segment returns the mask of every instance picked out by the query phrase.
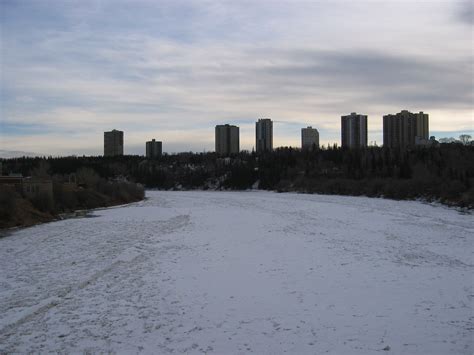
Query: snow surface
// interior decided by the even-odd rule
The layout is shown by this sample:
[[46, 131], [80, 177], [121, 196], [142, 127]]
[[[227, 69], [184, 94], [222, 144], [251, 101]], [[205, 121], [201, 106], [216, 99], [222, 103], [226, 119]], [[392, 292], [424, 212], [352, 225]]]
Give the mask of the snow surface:
[[259, 192], [149, 192], [147, 200], [129, 206], [95, 211], [90, 218], [64, 220], [17, 231], [0, 240], [0, 353], [25, 352], [70, 352], [264, 354], [372, 354], [470, 354], [474, 353], [473, 280], [473, 216], [444, 207], [412, 202], [402, 202], [364, 198]]

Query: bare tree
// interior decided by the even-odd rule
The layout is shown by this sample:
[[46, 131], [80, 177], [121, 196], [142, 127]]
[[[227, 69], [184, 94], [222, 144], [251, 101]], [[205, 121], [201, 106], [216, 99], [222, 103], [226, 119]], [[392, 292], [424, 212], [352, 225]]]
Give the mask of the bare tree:
[[441, 143], [454, 143], [456, 141], [455, 138], [451, 137], [447, 138], [440, 138], [439, 141]]
[[459, 136], [459, 140], [465, 145], [469, 144], [469, 143], [471, 140], [472, 139], [471, 135], [467, 134], [463, 134]]
[[30, 173], [32, 175], [31, 176], [39, 178], [48, 178], [50, 177], [49, 172], [50, 168], [50, 164], [47, 161], [41, 160], [36, 168], [32, 169]]
[[92, 169], [90, 168], [83, 167], [78, 170], [76, 174], [78, 183], [83, 184], [90, 188], [95, 188], [98, 184], [100, 180], [100, 176]]

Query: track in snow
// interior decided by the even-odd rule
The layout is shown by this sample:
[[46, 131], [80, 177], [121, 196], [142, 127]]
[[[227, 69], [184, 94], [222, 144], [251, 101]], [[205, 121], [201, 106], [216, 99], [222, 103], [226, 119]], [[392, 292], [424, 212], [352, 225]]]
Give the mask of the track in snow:
[[64, 220], [18, 231], [0, 241], [0, 353], [49, 351], [176, 353], [256, 354], [299, 353], [369, 354], [381, 352], [415, 354], [473, 354], [473, 303], [473, 217], [451, 209], [414, 202], [401, 202], [378, 199], [260, 192], [149, 192], [147, 200], [130, 206], [95, 211], [90, 218]]

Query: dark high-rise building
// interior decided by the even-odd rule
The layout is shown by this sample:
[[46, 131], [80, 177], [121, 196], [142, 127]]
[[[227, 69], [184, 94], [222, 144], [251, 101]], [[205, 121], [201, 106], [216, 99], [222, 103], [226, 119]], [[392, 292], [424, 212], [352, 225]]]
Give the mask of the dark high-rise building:
[[358, 148], [367, 146], [367, 115], [361, 115], [354, 112], [349, 115], [341, 116], [341, 144], [343, 148]]
[[124, 138], [124, 132], [113, 129], [112, 131], [104, 132], [104, 156], [118, 156], [123, 155], [124, 141], [123, 136]]
[[263, 119], [259, 119], [256, 123], [256, 152], [258, 153], [266, 151], [273, 151], [273, 123], [271, 119], [265, 118]]
[[162, 154], [162, 143], [161, 141], [157, 141], [154, 139], [150, 140], [152, 141], [147, 141], [146, 144], [146, 157], [150, 159], [157, 158], [161, 156]]
[[390, 114], [383, 116], [383, 143], [384, 147], [394, 148], [397, 147], [407, 147], [416, 145], [418, 142], [427, 141], [429, 138], [429, 115], [422, 112], [416, 113], [412, 113], [406, 110], [403, 110], [396, 114]]
[[309, 127], [301, 129], [301, 139], [302, 149], [308, 149], [310, 150], [314, 148], [318, 148], [319, 146], [319, 134], [318, 130], [309, 126]]
[[232, 125], [226, 124], [224, 125], [216, 125], [215, 130], [215, 150], [217, 154], [224, 155], [235, 154], [240, 152], [239, 143], [239, 127]]

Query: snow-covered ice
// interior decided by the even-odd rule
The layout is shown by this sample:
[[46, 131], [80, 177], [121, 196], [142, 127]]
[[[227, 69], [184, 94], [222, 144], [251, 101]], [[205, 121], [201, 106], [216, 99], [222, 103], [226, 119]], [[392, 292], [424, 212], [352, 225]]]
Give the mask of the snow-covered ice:
[[444, 207], [414, 202], [404, 202], [364, 198], [260, 192], [149, 192], [147, 200], [127, 206], [95, 211], [90, 218], [71, 219], [19, 230], [0, 240], [0, 353], [24, 352], [70, 352], [264, 354], [368, 354], [372, 353], [415, 354], [472, 354], [474, 329], [473, 216]]

